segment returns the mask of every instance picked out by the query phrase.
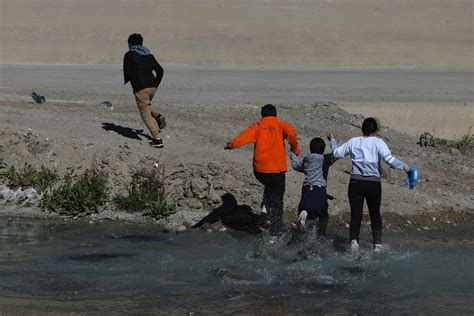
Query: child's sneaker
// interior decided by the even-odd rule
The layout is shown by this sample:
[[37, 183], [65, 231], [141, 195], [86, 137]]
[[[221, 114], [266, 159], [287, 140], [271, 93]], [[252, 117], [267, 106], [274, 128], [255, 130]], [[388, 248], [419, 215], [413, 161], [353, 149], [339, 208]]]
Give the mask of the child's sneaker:
[[374, 247], [374, 252], [382, 252], [384, 249], [383, 245], [381, 244], [375, 244]]
[[156, 121], [160, 130], [165, 128], [167, 124], [165, 118], [165, 117], [160, 114], [158, 114], [155, 118]]
[[297, 226], [297, 228], [301, 231], [303, 231], [305, 229], [307, 217], [308, 214], [306, 210], [305, 212], [304, 209], [299, 215]]
[[154, 147], [155, 148], [162, 148], [164, 147], [163, 142], [161, 138], [156, 138], [158, 139], [155, 139], [150, 142], [150, 146]]
[[351, 241], [351, 249], [352, 257], [355, 258], [359, 258], [360, 254], [360, 248], [358, 243], [355, 239]]

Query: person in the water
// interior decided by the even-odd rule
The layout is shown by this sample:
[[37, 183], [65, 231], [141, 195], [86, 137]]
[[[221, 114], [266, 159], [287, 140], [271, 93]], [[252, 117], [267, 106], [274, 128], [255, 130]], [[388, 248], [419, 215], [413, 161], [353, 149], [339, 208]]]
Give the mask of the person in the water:
[[267, 212], [270, 223], [270, 232], [275, 233], [280, 232], [284, 226], [283, 223], [283, 200], [285, 189], [285, 174], [287, 170], [287, 166], [285, 148], [285, 139], [290, 145], [291, 151], [298, 155], [300, 151], [296, 133], [292, 127], [288, 123], [278, 120], [276, 108], [272, 104], [268, 104], [261, 108], [261, 114], [262, 118], [228, 142], [225, 148], [229, 150], [239, 148], [247, 144], [254, 144], [253, 166], [256, 179], [264, 185], [264, 191], [262, 205], [262, 217]]
[[328, 221], [328, 198], [326, 189], [327, 185], [327, 179], [330, 166], [335, 162], [334, 154], [324, 154], [326, 145], [323, 139], [319, 138], [313, 138], [310, 143], [310, 154], [306, 156], [301, 160], [292, 151], [290, 154], [291, 163], [294, 170], [304, 173], [305, 177], [302, 188], [300, 202], [298, 208], [299, 215], [297, 224], [299, 230], [304, 230], [307, 218], [310, 220], [319, 218], [318, 229], [318, 236], [326, 236]]
[[379, 128], [377, 121], [373, 118], [366, 118], [362, 125], [362, 136], [352, 138], [341, 146], [338, 146], [334, 137], [331, 133], [327, 133], [329, 138], [334, 157], [338, 159], [350, 155], [352, 160], [352, 171], [348, 191], [348, 195], [351, 212], [350, 231], [351, 251], [354, 256], [358, 256], [359, 252], [359, 236], [363, 210], [364, 200], [367, 201], [371, 223], [374, 250], [378, 252], [383, 250], [382, 241], [382, 221], [380, 210], [382, 190], [381, 185], [381, 178], [380, 161], [382, 160], [389, 164], [394, 169], [409, 171], [408, 165], [392, 156], [392, 155], [386, 143], [375, 135]]
[[234, 195], [226, 192], [222, 197], [222, 204], [198, 222], [191, 228], [201, 228], [205, 223], [213, 224], [219, 221], [225, 226], [235, 230], [244, 231], [250, 234], [257, 234], [261, 232], [260, 227], [262, 219], [260, 215], [254, 214], [251, 207], [248, 205], [239, 205]]

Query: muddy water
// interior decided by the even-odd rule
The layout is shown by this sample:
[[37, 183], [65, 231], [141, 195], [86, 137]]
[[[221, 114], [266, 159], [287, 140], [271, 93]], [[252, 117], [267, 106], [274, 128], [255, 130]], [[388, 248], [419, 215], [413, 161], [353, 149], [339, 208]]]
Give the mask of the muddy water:
[[284, 313], [389, 314], [472, 314], [474, 274], [473, 259], [474, 240], [470, 227], [458, 228], [456, 235], [446, 234], [439, 236], [397, 234], [386, 237], [387, 249], [383, 254], [373, 254], [369, 243], [362, 242], [362, 258], [356, 261], [349, 256], [346, 240], [337, 235], [318, 241], [312, 231], [303, 235], [287, 233], [273, 243], [267, 236], [250, 236], [240, 233], [207, 233], [196, 231], [179, 234], [162, 233], [155, 227], [119, 224], [109, 222], [95, 224], [14, 220], [0, 219], [0, 312], [15, 313], [46, 312], [60, 313], [73, 312], [141, 314], [145, 313], [184, 314], [191, 312], [208, 314], [263, 313]]

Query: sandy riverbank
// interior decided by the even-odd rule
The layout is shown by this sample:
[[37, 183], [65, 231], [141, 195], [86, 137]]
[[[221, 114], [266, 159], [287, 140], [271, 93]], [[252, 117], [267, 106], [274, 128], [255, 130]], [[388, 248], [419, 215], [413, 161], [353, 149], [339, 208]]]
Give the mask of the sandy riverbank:
[[374, 108], [374, 105], [363, 103], [345, 103], [343, 108], [352, 113], [358, 113], [367, 116], [375, 115], [388, 126], [393, 128], [402, 130], [412, 135], [420, 135], [427, 131], [437, 137], [452, 139], [458, 139], [470, 131], [472, 132], [474, 127], [474, 105], [470, 104], [461, 104], [454, 106], [417, 103], [381, 103]]
[[[268, 81], [260, 81], [260, 87], [251, 84], [260, 78], [261, 72], [203, 72], [198, 71], [170, 72], [168, 81], [164, 81], [155, 102], [170, 123], [164, 132], [165, 149], [159, 150], [149, 147], [145, 133], [137, 131], [144, 128], [136, 109], [128, 86], [117, 85], [120, 80], [120, 70], [112, 68], [107, 76], [107, 70], [92, 68], [45, 68], [38, 72], [37, 68], [23, 67], [12, 72], [17, 74], [2, 81], [2, 85], [9, 87], [7, 93], [3, 92], [0, 107], [0, 145], [4, 146], [6, 163], [10, 166], [19, 166], [26, 162], [37, 166], [46, 165], [64, 173], [74, 169], [79, 173], [95, 161], [110, 177], [109, 184], [112, 192], [124, 190], [133, 172], [142, 167], [150, 167], [156, 162], [166, 167], [166, 180], [170, 197], [178, 206], [179, 212], [175, 221], [190, 226], [190, 217], [195, 219], [218, 205], [210, 194], [210, 185], [218, 195], [228, 192], [234, 194], [240, 204], [248, 204], [257, 210], [263, 190], [251, 174], [251, 148], [230, 152], [222, 150], [226, 141], [258, 118], [262, 103], [253, 100], [278, 100], [280, 95], [286, 95], [282, 103], [277, 102], [280, 119], [293, 123], [305, 154], [311, 137], [324, 135], [329, 129], [342, 141], [360, 133], [357, 127], [363, 119], [362, 115], [348, 113], [334, 103], [320, 101], [317, 97], [309, 95], [292, 103], [288, 101], [293, 97], [277, 89], [279, 82], [271, 81], [274, 73], [264, 73]], [[454, 156], [447, 152], [418, 147], [416, 137], [386, 127], [381, 132], [395, 155], [411, 164], [417, 165], [422, 174], [422, 184], [413, 192], [404, 187], [404, 174], [385, 168], [383, 212], [403, 216], [421, 216], [429, 221], [440, 214], [451, 214], [453, 219], [462, 213], [472, 213], [474, 161], [472, 156]], [[337, 198], [331, 204], [331, 215], [347, 217], [348, 205], [346, 192], [351, 162], [347, 159], [335, 164], [330, 175], [329, 192]], [[287, 178], [286, 215], [287, 221], [292, 221], [299, 197], [302, 175], [290, 171]], [[32, 84], [48, 97], [49, 102], [41, 105], [33, 104], [28, 98]], [[98, 101], [110, 99], [114, 105], [114, 110], [104, 110], [97, 107]], [[311, 86], [306, 88], [293, 81], [293, 89], [304, 96], [304, 91], [312, 91]], [[229, 78], [243, 84], [229, 90]], [[342, 85], [339, 89], [348, 91], [345, 98], [358, 93]], [[193, 77], [208, 78], [202, 74], [213, 76], [197, 83], [192, 81]], [[379, 89], [374, 89], [371, 97], [377, 101]], [[212, 97], [213, 103], [205, 102]], [[181, 83], [190, 81], [189, 86]]]
[[[236, 104], [263, 104], [270, 103], [292, 105], [310, 104], [319, 100], [333, 101], [350, 112], [378, 117], [383, 124], [416, 136], [426, 131], [444, 138], [456, 138], [468, 131], [474, 124], [474, 104], [472, 98], [472, 73], [467, 71], [417, 70], [333, 70], [323, 69], [307, 70], [287, 68], [250, 68], [181, 66], [164, 64], [166, 72], [157, 100], [158, 104], [185, 104], [193, 106]], [[3, 65], [0, 70], [0, 101], [31, 102], [30, 94], [32, 90], [46, 95], [49, 101], [58, 103], [76, 105], [97, 104], [107, 99], [115, 105], [134, 109], [134, 101], [129, 86], [123, 86], [121, 65], [34, 66]]]

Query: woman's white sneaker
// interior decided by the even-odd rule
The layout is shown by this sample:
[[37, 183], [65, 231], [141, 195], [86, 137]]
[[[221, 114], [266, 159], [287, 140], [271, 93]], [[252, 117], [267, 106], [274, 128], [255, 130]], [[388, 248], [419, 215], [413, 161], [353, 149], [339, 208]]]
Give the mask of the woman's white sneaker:
[[374, 247], [374, 252], [382, 252], [384, 249], [383, 245], [381, 244], [375, 244]]
[[355, 239], [351, 241], [351, 249], [352, 257], [355, 258], [359, 258], [360, 254], [360, 248], [358, 243]]

